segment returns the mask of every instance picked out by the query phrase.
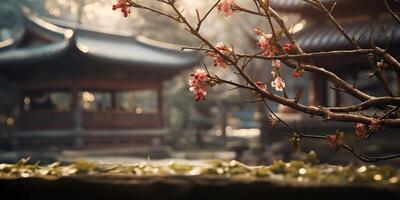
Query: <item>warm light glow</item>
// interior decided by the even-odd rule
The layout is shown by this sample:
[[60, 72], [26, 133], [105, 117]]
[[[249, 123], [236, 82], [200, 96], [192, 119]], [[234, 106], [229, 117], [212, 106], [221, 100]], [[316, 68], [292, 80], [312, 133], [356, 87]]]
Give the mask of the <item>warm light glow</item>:
[[89, 51], [89, 47], [88, 47], [85, 45], [79, 43], [78, 42], [77, 47], [80, 51], [84, 53], [88, 53]]
[[141, 107], [137, 107], [135, 111], [137, 114], [141, 114], [143, 111], [143, 109]]
[[251, 138], [260, 136], [261, 133], [259, 129], [254, 128], [250, 129], [233, 129], [232, 127], [228, 126], [226, 128], [226, 135], [229, 137], [236, 137]]
[[6, 124], [11, 126], [12, 125], [14, 124], [14, 119], [10, 117], [8, 119], [7, 117]]
[[24, 104], [29, 105], [31, 103], [31, 99], [29, 97], [25, 97], [24, 100]]
[[12, 39], [5, 39], [7, 40], [0, 41], [0, 48], [3, 48], [13, 44], [14, 42], [14, 40]]
[[94, 102], [95, 100], [95, 96], [91, 93], [87, 91], [85, 91], [82, 93], [82, 97], [85, 102]]
[[399, 181], [397, 177], [393, 177], [389, 179], [389, 182], [392, 184], [394, 184], [398, 182]]
[[202, 10], [203, 9], [210, 5], [210, 2], [208, 1], [180, 1], [180, 10], [187, 11], [184, 13], [192, 16], [192, 17], [196, 15], [196, 14], [195, 10], [198, 9]]
[[383, 175], [377, 174], [373, 176], [373, 179], [376, 181], [381, 181], [383, 177], [381, 176]]
[[61, 10], [59, 8], [53, 7], [51, 8], [49, 8], [48, 11], [50, 15], [58, 17], [61, 15]]
[[79, 13], [78, 12], [78, 6], [76, 2], [75, 1], [65, 0], [59, 0], [55, 1], [53, 0], [49, 0], [47, 1], [46, 1], [44, 6], [50, 15], [57, 17], [62, 16], [60, 15], [65, 14], [60, 8], [66, 9], [68, 13], [75, 14]]
[[304, 20], [300, 21], [301, 22], [295, 24], [290, 30], [293, 34], [294, 33], [301, 31], [305, 26], [306, 24], [306, 22], [307, 21]]
[[71, 38], [73, 36], [74, 32], [71, 30], [67, 30], [64, 34], [65, 37], [67, 38]]
[[304, 180], [304, 178], [300, 176], [301, 177], [297, 177], [297, 181], [299, 182], [303, 182]]
[[362, 166], [356, 170], [358, 171], [356, 172], [360, 173], [364, 173], [367, 169], [367, 167], [366, 166]]

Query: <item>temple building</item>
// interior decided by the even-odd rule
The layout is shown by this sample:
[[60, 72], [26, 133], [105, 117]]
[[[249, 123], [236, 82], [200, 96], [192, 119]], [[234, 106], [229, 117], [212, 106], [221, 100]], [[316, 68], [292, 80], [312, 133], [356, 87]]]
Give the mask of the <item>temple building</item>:
[[[383, 1], [379, 0], [320, 0], [328, 10], [332, 9], [331, 13], [345, 30], [356, 42], [361, 48], [371, 48], [375, 45], [387, 50], [395, 57], [400, 55], [400, 25], [389, 13]], [[350, 50], [354, 49], [351, 45], [345, 38], [328, 19], [323, 12], [314, 7], [309, 3], [299, 0], [270, 0], [271, 6], [278, 11], [286, 14], [290, 19], [292, 15], [300, 16], [300, 21], [294, 23], [293, 28], [298, 29], [294, 35], [302, 49], [307, 53], [340, 50]], [[357, 88], [375, 95], [387, 95], [376, 78], [367, 79], [366, 73], [371, 69], [365, 56], [353, 56], [318, 57], [313, 59], [312, 62], [333, 72], [344, 79], [355, 83]], [[322, 77], [312, 76], [311, 78], [313, 91], [310, 95], [309, 99], [312, 104], [338, 106], [358, 101], [353, 98], [348, 98], [339, 91], [330, 89], [334, 85], [329, 85], [327, 80]], [[387, 73], [387, 79], [392, 83], [396, 83], [400, 79], [393, 73]], [[400, 4], [388, 1], [392, 9], [398, 11], [400, 7]], [[400, 89], [397, 84], [392, 84], [396, 90]]]
[[1, 3], [0, 8], [0, 15], [8, 15], [0, 18], [0, 36], [8, 36], [0, 39], [0, 77], [18, 86], [19, 105], [15, 112], [15, 126], [12, 136], [14, 144], [18, 149], [33, 148], [74, 148], [129, 147], [161, 145], [164, 135], [168, 132], [164, 124], [162, 83], [183, 70], [194, 67], [200, 63], [202, 56], [193, 52], [185, 52], [144, 43], [132, 37], [100, 32], [94, 29], [71, 28], [50, 23], [42, 18], [29, 8], [25, 6], [18, 8], [13, 4]]
[[[371, 48], [373, 44], [385, 49], [395, 57], [400, 56], [400, 26], [387, 10], [383, 1], [379, 0], [320, 0], [330, 10], [334, 4], [335, 6], [331, 13], [350, 36], [355, 39], [358, 45], [363, 48]], [[284, 19], [302, 49], [307, 53], [341, 50], [354, 50], [352, 46], [327, 18], [325, 14], [310, 4], [301, 0], [270, 0], [270, 4]], [[327, 69], [354, 86], [370, 95], [383, 96], [388, 95], [377, 78], [370, 75], [372, 71], [366, 55], [353, 55], [349, 56], [317, 57], [312, 58], [312, 64]], [[345, 106], [357, 104], [361, 101], [337, 89], [336, 86], [323, 77], [306, 72], [303, 77], [295, 79], [289, 76], [292, 70], [282, 67], [285, 78], [287, 91], [292, 91], [291, 98], [295, 95], [296, 90], [304, 91], [304, 96], [300, 99], [301, 103], [308, 105], [337, 106]], [[289, 124], [293, 124], [302, 131], [309, 133], [325, 135], [340, 130], [346, 133], [354, 133], [354, 124], [350, 123], [325, 120], [319, 117], [311, 116], [294, 110], [279, 104], [277, 114]], [[385, 144], [382, 149], [376, 148], [372, 145], [363, 147], [366, 153], [386, 152], [390, 153], [397, 152], [397, 144], [392, 145], [386, 144], [388, 140], [398, 140], [398, 128], [391, 127], [384, 130], [385, 137], [377, 138], [375, 142]], [[270, 144], [280, 141], [287, 141], [286, 135], [288, 128], [280, 124], [271, 131], [271, 124], [265, 124], [262, 141]], [[399, 94], [400, 87], [398, 85], [400, 78], [391, 68], [382, 72], [395, 92]], [[400, 4], [388, 1], [393, 10], [398, 11]]]

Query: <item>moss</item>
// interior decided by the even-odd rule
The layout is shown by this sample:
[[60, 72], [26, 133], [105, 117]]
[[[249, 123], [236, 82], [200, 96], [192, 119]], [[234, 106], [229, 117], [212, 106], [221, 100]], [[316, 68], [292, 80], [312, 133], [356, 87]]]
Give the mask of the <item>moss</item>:
[[23, 159], [14, 164], [0, 164], [0, 178], [27, 177], [65, 177], [81, 175], [117, 175], [140, 176], [204, 176], [209, 175], [221, 177], [233, 177], [262, 178], [266, 177], [270, 179], [283, 180], [287, 180], [296, 182], [315, 183], [344, 184], [358, 183], [377, 184], [384, 184], [388, 185], [400, 183], [400, 169], [388, 166], [381, 166], [379, 167], [372, 165], [353, 166], [355, 165], [342, 166], [325, 164], [317, 164], [314, 160], [311, 162], [307, 160], [294, 160], [289, 162], [277, 161], [268, 166], [248, 166], [236, 161], [229, 161], [217, 160], [206, 162], [202, 165], [196, 165], [172, 162], [167, 165], [155, 165], [149, 161], [130, 165], [108, 164], [101, 164], [92, 162], [80, 161], [71, 164], [63, 165], [57, 162], [46, 166], [42, 166], [37, 163], [33, 164], [29, 164], [27, 159]]

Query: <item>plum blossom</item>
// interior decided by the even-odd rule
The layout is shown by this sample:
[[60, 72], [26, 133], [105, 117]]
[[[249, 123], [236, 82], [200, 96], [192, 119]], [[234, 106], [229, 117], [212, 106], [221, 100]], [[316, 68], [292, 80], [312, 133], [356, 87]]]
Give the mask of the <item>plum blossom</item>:
[[338, 132], [334, 134], [327, 135], [327, 139], [330, 147], [336, 150], [338, 150], [338, 149], [343, 143], [343, 132]]
[[259, 27], [258, 27], [254, 29], [256, 35], [259, 36], [260, 36], [258, 41], [257, 44], [263, 51], [262, 53], [265, 57], [274, 55], [277, 53], [277, 49], [272, 43], [273, 35], [264, 33]]
[[[261, 33], [262, 35], [259, 39], [258, 43], [257, 43], [258, 45], [263, 51], [262, 55], [266, 57], [268, 56], [272, 56], [276, 54], [277, 52], [276, 46], [272, 45], [272, 36], [271, 34], [267, 34]], [[257, 32], [256, 33], [257, 35]]]
[[[267, 85], [261, 81], [257, 81], [255, 82], [254, 82], [259, 88], [265, 91], [267, 91]], [[253, 91], [253, 96], [256, 96], [260, 98], [264, 98], [262, 97], [264, 96], [256, 91]]]
[[195, 94], [195, 99], [196, 101], [205, 100], [205, 96], [207, 93], [208, 83], [209, 79], [208, 74], [204, 70], [198, 69], [196, 72], [191, 74], [191, 77], [194, 79], [189, 80], [189, 86], [190, 86], [189, 90]]
[[267, 85], [265, 84], [261, 81], [256, 81], [255, 83], [260, 89], [265, 90], [267, 89]]
[[254, 29], [254, 32], [257, 34], [255, 35], [262, 36], [263, 32], [260, 27], [258, 27]]
[[283, 91], [286, 85], [283, 79], [281, 78], [280, 73], [281, 61], [279, 60], [273, 60], [272, 63], [272, 69], [271, 73], [274, 79], [271, 83], [271, 86], [277, 91]]
[[357, 138], [362, 139], [366, 139], [367, 135], [367, 128], [365, 124], [361, 123], [356, 123], [355, 125], [356, 133], [355, 133], [357, 137]]
[[284, 47], [284, 51], [287, 53], [290, 53], [294, 48], [295, 46], [294, 45], [290, 43], [286, 43], [285, 45], [284, 43], [283, 49]]
[[271, 82], [271, 86], [275, 88], [276, 91], [283, 91], [283, 90], [285, 87], [285, 83], [283, 79], [279, 76], [276, 76], [274, 80]]
[[278, 68], [279, 69], [281, 65], [281, 61], [279, 60], [273, 60], [272, 63], [272, 67], [274, 68]]
[[128, 1], [126, 0], [118, 0], [117, 3], [112, 6], [113, 11], [114, 10], [121, 9], [121, 13], [122, 12], [124, 17], [126, 17], [131, 13], [130, 9], [130, 5]]
[[218, 11], [221, 12], [224, 17], [228, 17], [232, 15], [235, 10], [235, 9], [237, 6], [233, 0], [222, 0], [217, 6]]
[[371, 122], [370, 129], [373, 131], [378, 131], [382, 126], [381, 121], [378, 119], [373, 118]]
[[294, 70], [291, 75], [293, 76], [291, 77], [297, 78], [301, 77], [303, 73], [303, 71], [301, 70]]
[[[225, 58], [219, 54], [218, 54], [214, 52], [210, 52], [206, 54], [209, 56], [214, 58], [213, 59], [214, 66], [218, 66], [224, 68], [224, 70], [227, 66]], [[217, 42], [216, 48], [222, 53], [227, 56], [229, 55], [230, 51], [230, 49], [226, 47], [223, 43], [219, 42], [218, 44]]]
[[260, 27], [256, 27], [254, 30], [255, 34], [258, 36], [265, 36], [267, 38], [272, 38], [272, 36], [273, 35], [264, 33]]

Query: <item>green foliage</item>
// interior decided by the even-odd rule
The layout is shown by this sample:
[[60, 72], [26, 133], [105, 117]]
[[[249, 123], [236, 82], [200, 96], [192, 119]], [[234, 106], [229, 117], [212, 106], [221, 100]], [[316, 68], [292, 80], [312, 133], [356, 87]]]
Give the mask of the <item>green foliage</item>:
[[399, 184], [400, 178], [400, 170], [392, 167], [386, 166], [379, 167], [372, 165], [355, 166], [351, 165], [345, 166], [340, 166], [324, 164], [316, 164], [315, 153], [310, 153], [305, 160], [294, 160], [289, 162], [277, 161], [268, 166], [248, 166], [236, 161], [227, 161], [217, 160], [206, 162], [200, 165], [196, 165], [172, 162], [167, 165], [156, 165], [149, 161], [130, 165], [108, 164], [100, 164], [92, 162], [78, 161], [72, 164], [66, 165], [62, 165], [57, 162], [46, 166], [42, 166], [38, 163], [32, 164], [28, 164], [28, 159], [23, 159], [14, 164], [0, 164], [0, 178], [18, 178], [51, 176], [56, 177], [83, 175], [118, 175], [141, 176], [172, 176], [176, 175], [191, 176], [202, 176], [206, 175], [230, 177], [261, 178], [268, 178], [274, 180], [282, 180], [298, 182], [340, 184], [362, 183], [375, 184]]

